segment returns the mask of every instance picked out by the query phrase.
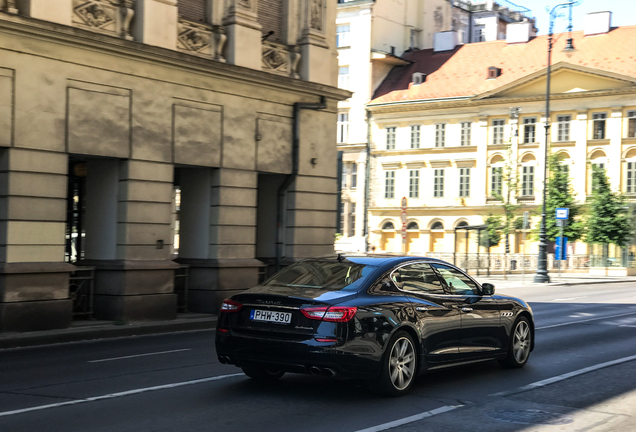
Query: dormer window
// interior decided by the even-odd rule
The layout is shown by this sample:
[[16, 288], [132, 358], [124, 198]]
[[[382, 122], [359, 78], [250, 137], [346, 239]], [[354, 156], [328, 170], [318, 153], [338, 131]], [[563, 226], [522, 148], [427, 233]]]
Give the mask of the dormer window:
[[495, 79], [501, 75], [502, 70], [499, 68], [492, 66], [488, 68], [487, 79]]
[[424, 73], [418, 72], [416, 72], [412, 74], [412, 81], [413, 85], [418, 85], [422, 84], [425, 80], [426, 79], [426, 75]]

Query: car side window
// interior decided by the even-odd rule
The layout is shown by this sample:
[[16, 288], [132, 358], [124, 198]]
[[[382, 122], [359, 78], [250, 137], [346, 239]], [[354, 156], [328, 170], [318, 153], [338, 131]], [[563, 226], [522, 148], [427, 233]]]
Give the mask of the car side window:
[[432, 263], [431, 265], [437, 270], [446, 283], [451, 293], [455, 295], [479, 295], [479, 289], [475, 283], [463, 273], [456, 269], [442, 264]]
[[391, 274], [391, 278], [398, 288], [407, 291], [415, 293], [438, 294], [444, 294], [443, 288], [438, 277], [432, 268], [427, 263], [418, 263], [404, 266], [396, 270]]

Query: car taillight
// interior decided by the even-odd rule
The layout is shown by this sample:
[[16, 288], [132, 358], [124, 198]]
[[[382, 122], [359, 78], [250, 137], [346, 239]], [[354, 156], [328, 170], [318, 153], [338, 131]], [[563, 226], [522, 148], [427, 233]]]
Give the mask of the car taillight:
[[242, 308], [242, 304], [236, 301], [229, 299], [225, 299], [222, 304], [221, 307], [221, 312], [237, 312]]
[[333, 306], [331, 307], [314, 307], [301, 309], [301, 311], [307, 318], [312, 319], [333, 322], [346, 322], [352, 319], [356, 313], [357, 309], [356, 307], [349, 307]]

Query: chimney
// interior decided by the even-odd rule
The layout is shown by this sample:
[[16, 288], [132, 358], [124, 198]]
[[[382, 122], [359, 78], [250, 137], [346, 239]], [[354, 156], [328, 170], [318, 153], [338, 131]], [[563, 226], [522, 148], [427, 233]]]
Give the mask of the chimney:
[[434, 34], [434, 52], [447, 51], [453, 50], [458, 44], [459, 40], [458, 32], [454, 31], [447, 31], [443, 32], [438, 32]]
[[530, 21], [525, 21], [523, 22], [513, 23], [509, 23], [506, 28], [506, 41], [508, 44], [523, 43], [527, 43], [534, 34], [534, 23]]
[[603, 11], [601, 12], [588, 13], [584, 19], [584, 32], [585, 36], [601, 34], [605, 34], [609, 32], [611, 25], [611, 11]]
[[426, 79], [426, 74], [420, 72], [416, 72], [412, 74], [412, 81], [411, 81], [413, 85], [419, 85], [423, 83]]

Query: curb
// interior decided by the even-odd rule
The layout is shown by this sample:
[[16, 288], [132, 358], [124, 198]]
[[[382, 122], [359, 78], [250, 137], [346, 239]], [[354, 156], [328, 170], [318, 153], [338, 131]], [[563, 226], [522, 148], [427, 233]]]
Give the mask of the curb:
[[177, 332], [215, 329], [217, 316], [210, 317], [185, 319], [173, 321], [138, 323], [134, 323], [126, 325], [116, 325], [112, 323], [81, 328], [69, 328], [65, 329], [0, 335], [0, 349], [31, 347], [34, 346], [112, 338], [150, 335]]

